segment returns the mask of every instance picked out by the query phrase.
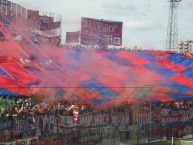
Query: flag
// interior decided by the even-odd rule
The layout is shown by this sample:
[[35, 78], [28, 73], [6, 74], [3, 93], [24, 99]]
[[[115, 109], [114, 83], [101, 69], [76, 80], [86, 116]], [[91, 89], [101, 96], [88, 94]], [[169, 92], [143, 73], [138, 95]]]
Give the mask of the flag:
[[73, 113], [73, 121], [76, 122], [78, 120], [79, 114], [78, 106], [74, 105], [69, 106], [71, 107], [66, 108], [66, 111], [71, 111], [72, 109]]
[[59, 28], [61, 25], [61, 21], [57, 21], [59, 22], [41, 22], [40, 25], [40, 30], [43, 31], [51, 30]]
[[37, 34], [36, 36], [39, 41], [39, 42], [43, 43], [47, 43], [58, 44], [60, 42], [61, 36], [60, 35], [58, 36], [49, 36]]
[[27, 13], [27, 18], [30, 20], [38, 21], [40, 16], [39, 15], [39, 11], [32, 10], [28, 10]]
[[114, 37], [113, 40], [113, 44], [116, 46], [120, 46], [122, 44], [121, 39], [121, 37]]
[[78, 43], [79, 41], [80, 35], [80, 31], [75, 31], [77, 32], [67, 32], [66, 35], [66, 43]]
[[105, 49], [108, 47], [108, 39], [104, 37], [100, 37], [98, 44], [99, 47]]
[[78, 109], [73, 109], [73, 121], [76, 122], [77, 122], [79, 117], [79, 113]]
[[40, 16], [40, 21], [43, 22], [54, 22], [54, 17], [49, 17], [51, 16], [42, 15], [44, 16]]
[[[82, 18], [81, 21], [81, 44], [86, 45], [97, 45], [100, 47], [104, 47], [104, 42], [108, 44], [106, 45], [112, 45], [121, 46], [122, 44], [122, 28], [123, 24], [122, 22], [114, 21], [110, 21], [99, 19], [86, 18]], [[102, 40], [103, 39], [105, 40]]]

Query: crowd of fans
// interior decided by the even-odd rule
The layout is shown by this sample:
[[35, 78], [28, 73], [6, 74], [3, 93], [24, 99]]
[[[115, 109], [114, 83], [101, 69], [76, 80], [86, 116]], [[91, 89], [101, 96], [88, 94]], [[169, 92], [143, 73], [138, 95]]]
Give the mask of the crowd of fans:
[[[124, 120], [125, 115], [127, 115], [129, 119], [128, 122], [124, 122], [128, 125], [132, 125], [135, 120], [134, 116], [138, 115], [137, 119], [140, 126], [141, 138], [148, 138], [150, 126], [150, 121], [152, 126], [151, 125], [152, 132], [151, 136], [157, 138], [164, 136], [169, 136], [182, 137], [188, 135], [192, 133], [191, 131], [187, 132], [181, 130], [189, 129], [192, 123], [193, 115], [192, 116], [193, 110], [193, 101], [164, 102], [157, 103], [145, 102], [138, 104], [139, 103], [134, 104], [122, 103], [118, 105], [113, 104], [106, 106], [96, 107], [90, 104], [86, 104], [74, 102], [73, 103], [65, 100], [51, 103], [38, 103], [38, 101], [33, 98], [20, 98], [15, 100], [11, 97], [0, 96], [0, 119], [2, 120], [6, 119], [7, 120], [11, 120], [20, 118], [25, 118], [25, 116], [32, 116], [33, 119], [36, 116], [50, 114], [56, 117], [61, 116], [73, 116], [73, 121], [76, 122], [81, 114], [89, 113], [98, 114], [96, 113], [106, 114], [109, 118], [109, 125], [116, 123], [116, 114]], [[149, 118], [151, 113], [151, 119]], [[114, 120], [112, 119], [114, 115]]]
[[92, 105], [84, 104], [74, 103], [66, 101], [60, 101], [52, 103], [39, 103], [35, 102], [32, 98], [21, 99], [13, 100], [9, 98], [3, 99], [0, 96], [0, 117], [3, 118], [15, 117], [25, 115], [30, 115], [28, 114], [34, 115], [38, 115], [45, 114], [49, 112], [50, 112], [62, 115], [73, 115], [73, 109], [76, 109], [80, 114], [86, 112], [90, 112], [94, 109], [90, 106]]
[[[52, 103], [38, 103], [31, 98], [20, 98], [15, 100], [10, 98], [0, 97], [0, 117], [14, 117], [27, 114], [33, 114], [31, 115], [40, 114], [44, 114], [48, 112], [52, 112], [61, 114], [62, 115], [73, 115], [72, 111], [70, 110], [75, 109], [81, 114], [88, 112], [92, 112], [97, 108], [94, 108], [94, 106], [90, 104], [74, 103], [65, 100], [63, 101], [59, 101]], [[165, 102], [157, 104], [143, 103], [138, 106], [140, 108], [139, 111], [142, 112], [149, 112], [151, 107], [152, 111], [154, 111], [162, 109], [167, 109], [173, 111], [187, 110], [193, 108], [193, 102], [191, 101], [182, 101], [178, 102]], [[123, 103], [121, 104], [116, 106], [112, 104], [111, 107], [102, 107], [98, 110], [109, 112], [109, 111], [118, 112], [128, 112], [134, 109], [136, 109], [136, 104], [131, 104]]]

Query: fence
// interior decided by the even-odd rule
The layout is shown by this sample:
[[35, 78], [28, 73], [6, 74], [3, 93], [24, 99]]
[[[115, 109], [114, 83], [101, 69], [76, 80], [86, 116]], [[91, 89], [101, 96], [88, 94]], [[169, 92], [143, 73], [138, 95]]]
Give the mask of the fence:
[[[173, 109], [169, 107], [164, 107], [160, 109], [160, 104], [141, 104], [137, 105], [138, 109], [134, 105], [133, 109], [119, 108], [111, 108], [111, 110], [100, 111], [96, 111], [88, 113], [81, 114], [77, 122], [73, 122], [73, 116], [67, 116], [56, 113], [56, 111], [51, 110], [45, 114], [33, 115], [30, 114], [26, 115], [21, 115], [17, 117], [13, 118], [0, 118], [0, 141], [5, 141], [22, 139], [37, 137], [43, 138], [42, 142], [51, 140], [56, 141], [61, 141], [61, 143], [70, 145], [77, 144], [81, 145], [84, 144], [90, 145], [95, 144], [99, 144], [103, 145], [108, 144], [117, 145], [121, 143], [124, 144], [139, 144], [151, 142], [157, 140], [163, 140], [165, 136], [165, 138], [175, 137], [177, 138], [188, 137], [192, 137], [192, 130], [193, 126], [192, 117], [192, 108], [177, 109]], [[151, 109], [147, 107], [148, 105]], [[136, 109], [138, 112], [137, 114]]]

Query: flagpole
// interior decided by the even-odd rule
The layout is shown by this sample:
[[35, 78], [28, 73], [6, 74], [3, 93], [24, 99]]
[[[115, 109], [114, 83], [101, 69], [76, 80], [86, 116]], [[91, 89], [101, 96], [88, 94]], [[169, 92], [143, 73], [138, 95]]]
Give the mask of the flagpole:
[[152, 119], [151, 110], [152, 112], [151, 107], [152, 107], [151, 100], [150, 101], [150, 145], [151, 145], [151, 133], [152, 135], [151, 128], [151, 123]]

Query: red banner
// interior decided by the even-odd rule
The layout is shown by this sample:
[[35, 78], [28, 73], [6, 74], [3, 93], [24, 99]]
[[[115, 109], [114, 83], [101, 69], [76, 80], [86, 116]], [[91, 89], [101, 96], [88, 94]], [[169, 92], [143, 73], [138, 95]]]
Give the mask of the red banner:
[[40, 15], [39, 17], [39, 11], [29, 10], [27, 12], [27, 16], [29, 20], [34, 20], [35, 21], [39, 20]]
[[42, 43], [47, 43], [58, 44], [60, 42], [61, 36], [51, 36], [53, 37], [49, 36], [41, 35], [37, 34], [37, 36], [38, 40]]
[[79, 41], [80, 35], [80, 31], [75, 31], [77, 32], [67, 32], [66, 35], [66, 43], [78, 43]]
[[57, 21], [59, 22], [41, 22], [40, 26], [40, 30], [43, 31], [51, 30], [59, 28], [61, 25], [61, 21]]
[[52, 17], [44, 15], [45, 16], [40, 16], [40, 21], [43, 22], [54, 22], [54, 17]]

